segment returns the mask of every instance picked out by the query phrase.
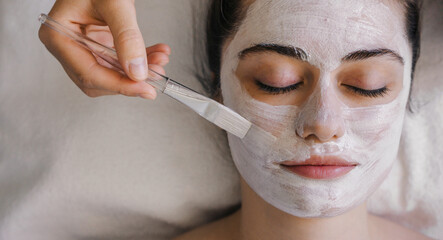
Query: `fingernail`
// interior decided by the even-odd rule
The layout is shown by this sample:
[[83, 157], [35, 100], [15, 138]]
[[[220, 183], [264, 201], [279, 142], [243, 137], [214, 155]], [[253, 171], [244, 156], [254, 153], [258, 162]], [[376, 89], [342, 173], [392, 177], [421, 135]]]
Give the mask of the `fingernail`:
[[132, 59], [129, 63], [129, 70], [132, 76], [137, 80], [144, 80], [147, 78], [148, 72], [146, 58], [142, 57], [140, 57], [138, 58]]
[[146, 99], [155, 99], [157, 94], [155, 90], [153, 89], [148, 89], [147, 92], [140, 94], [139, 96]]
[[141, 96], [139, 97], [146, 99], [151, 99], [151, 100], [155, 99], [156, 96], [151, 93], [143, 93], [138, 95]]

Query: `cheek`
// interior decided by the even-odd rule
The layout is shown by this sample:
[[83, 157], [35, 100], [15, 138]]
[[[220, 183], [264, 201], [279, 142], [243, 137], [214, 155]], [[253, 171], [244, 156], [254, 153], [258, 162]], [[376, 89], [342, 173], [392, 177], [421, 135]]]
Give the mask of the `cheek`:
[[360, 108], [356, 109], [348, 108], [343, 112], [343, 116], [345, 119], [345, 123], [347, 134], [353, 137], [355, 141], [362, 142], [361, 147], [365, 147], [369, 148], [373, 145], [388, 144], [393, 144], [399, 141], [403, 121], [404, 111], [398, 101], [393, 102], [385, 105], [381, 105], [368, 108]]
[[297, 108], [293, 106], [272, 106], [254, 99], [249, 96], [244, 96], [244, 102], [243, 107], [239, 110], [241, 115], [248, 119], [255, 124], [278, 138], [283, 132], [288, 130], [288, 126], [294, 125], [294, 121]]
[[376, 186], [384, 179], [390, 170], [396, 158], [398, 150], [401, 134], [404, 112], [399, 106], [399, 101], [395, 101], [391, 104], [375, 107], [368, 109], [364, 109], [348, 111], [344, 115], [350, 118], [347, 122], [347, 132], [345, 135], [346, 141], [349, 145], [348, 157], [361, 164], [359, 178], [366, 182], [371, 183]]

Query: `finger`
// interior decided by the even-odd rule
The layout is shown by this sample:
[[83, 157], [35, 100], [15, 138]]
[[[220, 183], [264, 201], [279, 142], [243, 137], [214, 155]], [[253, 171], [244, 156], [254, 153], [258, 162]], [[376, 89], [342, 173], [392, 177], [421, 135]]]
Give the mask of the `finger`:
[[141, 94], [147, 94], [152, 96], [153, 100], [157, 94], [154, 88], [144, 82], [137, 82], [130, 79], [115, 71], [102, 66], [97, 62], [92, 54], [87, 55], [88, 59], [80, 61], [75, 61], [81, 56], [82, 51], [88, 51], [80, 47], [78, 51], [71, 49], [71, 51], [60, 51], [65, 54], [69, 54], [69, 57], [62, 55], [61, 58], [63, 62], [62, 65], [72, 80], [86, 93], [83, 89], [93, 89], [104, 90], [129, 96], [137, 96]]
[[[153, 70], [152, 72], [151, 70], [148, 79], [148, 84], [152, 81], [157, 81], [163, 79], [163, 77], [158, 75], [157, 73], [162, 74], [160, 75], [165, 75], [165, 71], [163, 67], [159, 65], [155, 64], [149, 64], [149, 69], [152, 70]], [[143, 97], [145, 96], [141, 95], [139, 96]]]
[[163, 67], [159, 65], [155, 64], [149, 64], [149, 68], [160, 74], [165, 75], [165, 71]]
[[97, 25], [101, 25], [103, 26], [107, 24], [101, 20], [96, 14], [93, 8], [90, 0], [86, 1], [82, 1], [62, 0], [57, 0], [54, 4], [48, 15], [63, 25], [70, 27], [84, 25], [90, 25], [88, 24]]
[[[134, 81], [123, 75], [110, 69], [105, 68], [97, 63], [96, 65], [92, 67], [84, 77], [83, 82], [88, 82], [91, 84], [84, 86], [87, 88], [98, 89], [110, 91], [121, 94], [127, 96], [137, 96], [141, 95], [150, 96], [150, 99], [154, 99], [156, 96], [156, 90], [150, 85], [143, 81]], [[95, 78], [93, 82], [88, 79], [95, 76], [103, 76], [105, 77]]]
[[96, 0], [98, 1], [94, 1], [94, 6], [105, 22], [108, 24], [114, 39], [114, 43], [120, 63], [127, 75], [134, 80], [145, 80], [148, 74], [146, 53], [144, 41], [138, 26], [136, 18], [136, 13], [133, 1], [122, 0], [102, 1]]
[[104, 45], [112, 48], [114, 45], [113, 38], [108, 26], [107, 26], [88, 25], [84, 27], [84, 31], [85, 35], [94, 40]]
[[92, 97], [93, 98], [108, 95], [115, 95], [119, 93], [117, 93], [105, 90], [94, 89], [90, 89], [84, 88], [86, 89], [81, 89], [88, 97]]
[[[113, 38], [108, 26], [87, 25], [81, 30], [83, 30], [85, 35], [90, 38], [104, 45], [109, 47], [113, 47]], [[101, 65], [112, 69], [114, 68], [111, 64], [107, 62], [100, 57], [93, 53], [94, 57], [95, 57], [97, 62]]]
[[[98, 76], [90, 77], [88, 79], [89, 83], [85, 83], [84, 77], [92, 66], [98, 63], [97, 62], [94, 56], [87, 50], [65, 36], [54, 31], [43, 24], [39, 31], [39, 36], [42, 41], [50, 52], [57, 58], [68, 75], [80, 89], [89, 89], [85, 86], [89, 85], [92, 86], [89, 82], [94, 82], [96, 78], [105, 78], [109, 79], [115, 77], [115, 75]], [[66, 25], [73, 29], [80, 31], [78, 24], [72, 24], [68, 19], [55, 19], [61, 22], [65, 21], [71, 23]]]
[[161, 66], [165, 66], [169, 61], [169, 56], [164, 53], [160, 52], [153, 52], [155, 53], [148, 54], [147, 59], [148, 57], [148, 62], [151, 64], [156, 64]]
[[[89, 97], [95, 98], [96, 97], [107, 95], [114, 95], [118, 94], [118, 93], [106, 90], [89, 88], [84, 87], [84, 86], [77, 81], [73, 81], [79, 88], [83, 93]], [[71, 77], [72, 73], [68, 71], [67, 72], [70, 77]]]
[[169, 46], [165, 44], [160, 43], [146, 48], [146, 52], [149, 56], [150, 53], [157, 52], [162, 52], [166, 54], [166, 55], [170, 55], [171, 54], [171, 50]]

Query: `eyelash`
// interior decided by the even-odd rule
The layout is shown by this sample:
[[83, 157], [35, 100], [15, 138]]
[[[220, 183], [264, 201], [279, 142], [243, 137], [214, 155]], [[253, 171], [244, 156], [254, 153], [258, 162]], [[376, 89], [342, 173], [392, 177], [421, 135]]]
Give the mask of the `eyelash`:
[[295, 90], [300, 87], [303, 83], [304, 82], [301, 82], [291, 85], [282, 88], [274, 87], [264, 84], [261, 82], [257, 80], [255, 80], [256, 85], [258, 86], [260, 90], [262, 90], [266, 92], [274, 95], [287, 93], [291, 91]]
[[385, 95], [389, 90], [386, 86], [382, 88], [378, 89], [370, 90], [366, 90], [354, 87], [355, 86], [346, 85], [342, 85], [344, 86], [355, 93], [359, 94], [360, 95], [372, 98], [381, 97], [385, 96]]
[[[300, 82], [286, 87], [280, 88], [274, 87], [264, 84], [261, 82], [257, 80], [255, 80], [256, 85], [260, 88], [259, 89], [271, 94], [275, 95], [287, 93], [291, 91], [295, 90], [300, 87], [303, 83], [304, 82]], [[344, 86], [355, 93], [363, 96], [372, 98], [381, 97], [385, 96], [385, 94], [390, 90], [386, 87], [385, 87], [378, 89], [370, 90], [366, 90], [352, 86], [348, 85], [342, 85]]]

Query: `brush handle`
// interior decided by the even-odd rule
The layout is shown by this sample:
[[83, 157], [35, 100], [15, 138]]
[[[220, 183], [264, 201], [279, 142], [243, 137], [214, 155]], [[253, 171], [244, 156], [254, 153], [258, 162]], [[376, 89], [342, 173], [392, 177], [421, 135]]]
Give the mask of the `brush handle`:
[[[57, 32], [62, 34], [68, 37], [76, 42], [83, 47], [95, 54], [95, 55], [111, 65], [113, 69], [125, 75], [124, 71], [118, 60], [117, 52], [114, 49], [97, 42], [83, 34], [76, 32], [72, 31], [45, 14], [40, 14], [39, 21], [43, 24], [49, 27]], [[164, 92], [169, 78], [153, 70], [148, 68], [148, 78], [144, 81], [151, 85], [159, 91]]]

